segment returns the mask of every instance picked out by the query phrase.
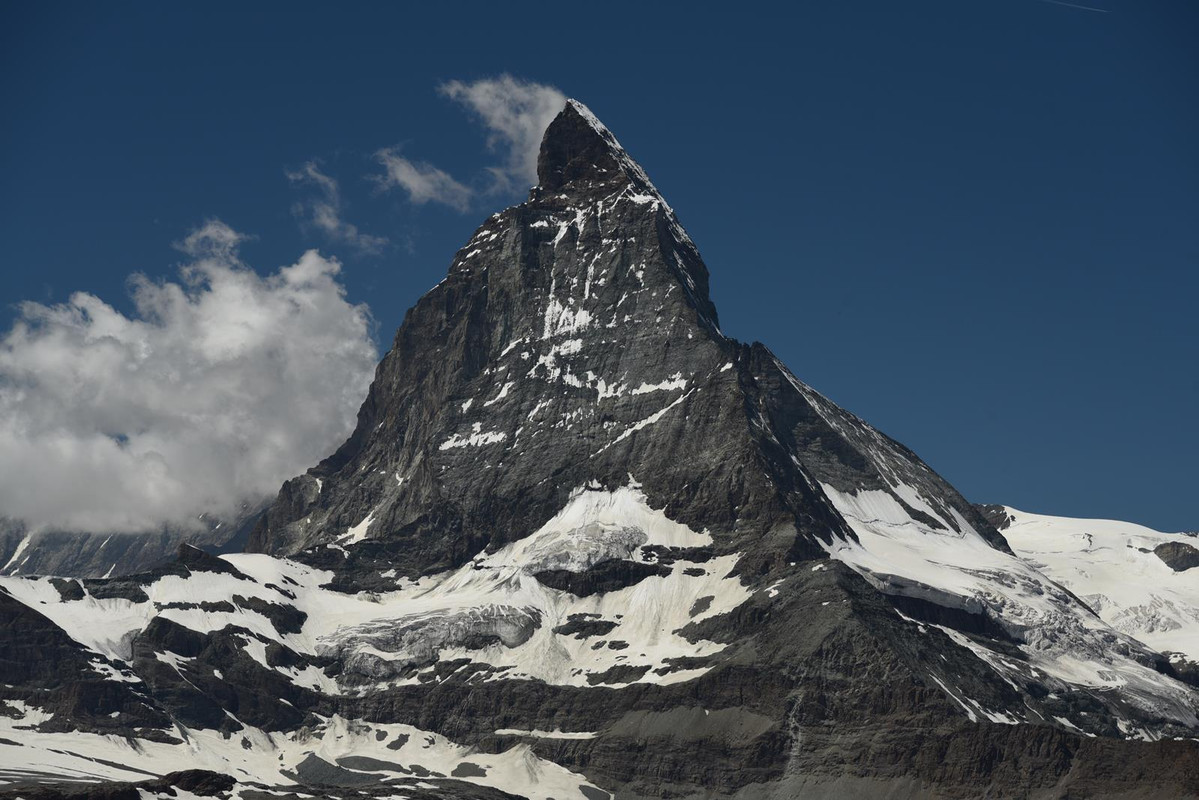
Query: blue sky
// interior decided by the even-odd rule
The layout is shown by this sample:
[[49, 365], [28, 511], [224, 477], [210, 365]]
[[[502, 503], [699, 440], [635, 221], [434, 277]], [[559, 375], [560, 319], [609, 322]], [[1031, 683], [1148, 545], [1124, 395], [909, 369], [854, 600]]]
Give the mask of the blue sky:
[[[650, 173], [701, 249], [712, 273], [712, 292], [727, 334], [767, 343], [802, 379], [912, 448], [970, 498], [1047, 513], [1129, 519], [1167, 530], [1198, 529], [1199, 345], [1195, 311], [1199, 272], [1199, 8], [1190, 2], [1091, 0], [1092, 11], [1043, 0], [830, 0], [680, 12], [645, 3], [554, 8], [488, 3], [433, 10], [408, 4], [4, 4], [0, 9], [0, 233], [3, 240], [0, 332], [17, 320], [19, 302], [65, 303], [74, 291], [92, 292], [123, 315], [137, 316], [127, 278], [177, 281], [179, 266], [201, 256], [171, 246], [214, 218], [250, 238], [240, 244], [241, 260], [266, 277], [312, 248], [339, 261], [348, 304], [369, 304], [376, 343], [385, 348], [408, 306], [443, 276], [453, 253], [488, 214], [522, 199], [522, 186], [496, 190], [489, 169], [507, 163], [476, 116], [437, 87], [505, 74], [553, 87], [588, 104]], [[422, 202], [380, 184], [382, 149], [439, 169], [468, 191], [454, 203]], [[337, 230], [314, 223], [315, 204], [332, 202], [310, 168], [336, 184]], [[331, 304], [351, 331], [357, 319]]]

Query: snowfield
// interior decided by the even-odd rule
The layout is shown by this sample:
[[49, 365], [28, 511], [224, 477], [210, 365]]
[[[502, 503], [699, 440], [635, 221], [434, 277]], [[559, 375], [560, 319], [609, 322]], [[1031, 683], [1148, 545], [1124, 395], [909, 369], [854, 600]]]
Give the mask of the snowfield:
[[[846, 563], [884, 593], [923, 600], [992, 619], [1019, 643], [1028, 663], [1014, 663], [964, 635], [943, 627], [944, 631], [1008, 680], [1044, 674], [1060, 685], [1096, 690], [1119, 690], [1122, 700], [1144, 714], [1170, 719], [1190, 729], [1199, 724], [1199, 709], [1191, 689], [1154, 669], [1151, 652], [1167, 640], [1176, 645], [1189, 640], [1194, 624], [1183, 634], [1137, 641], [1147, 626], [1136, 610], [1167, 607], [1177, 614], [1185, 589], [1164, 602], [1155, 593], [1153, 580], [1172, 571], [1154, 555], [1141, 553], [1126, 542], [1129, 526], [1111, 528], [1119, 549], [1101, 548], [1101, 560], [1091, 566], [1090, 550], [1079, 550], [1085, 521], [1068, 521], [1042, 542], [1035, 524], [1025, 521], [1010, 538], [1011, 545], [1019, 554], [1034, 540], [1059, 559], [1059, 566], [1042, 572], [1039, 563], [995, 549], [957, 512], [947, 514], [925, 501], [914, 487], [896, 483], [888, 489], [845, 493], [825, 484], [822, 489], [857, 537], [857, 541], [834, 539], [828, 548], [830, 556]], [[1098, 615], [1071, 595], [1072, 585], [1087, 587], [1074, 593], [1107, 600], [1108, 616]], [[944, 686], [970, 716], [993, 715]], [[1146, 560], [1140, 575], [1120, 568], [1132, 552]], [[1126, 733], [1152, 738], [1153, 734], [1126, 721]], [[1140, 623], [1119, 628], [1118, 623], [1136, 618]], [[1128, 580], [1135, 575], [1149, 580]]]
[[[360, 648], [381, 677], [407, 667], [460, 658], [493, 666], [496, 678], [532, 678], [555, 684], [589, 686], [588, 678], [620, 665], [649, 667], [639, 681], [662, 683], [693, 678], [705, 670], [669, 670], [668, 659], [717, 653], [722, 645], [689, 641], [676, 633], [688, 624], [732, 610], [751, 595], [731, 573], [738, 556], [721, 556], [698, 566], [680, 561], [628, 588], [581, 597], [543, 585], [534, 574], [557, 569], [580, 571], [612, 558], [654, 565], [642, 546], [695, 547], [711, 544], [711, 536], [693, 531], [649, 507], [635, 482], [611, 492], [587, 486], [577, 489], [564, 509], [535, 533], [490, 555], [482, 554], [458, 569], [413, 581], [397, 578], [394, 592], [349, 594], [322, 588], [334, 575], [289, 560], [258, 554], [227, 555], [222, 558], [245, 576], [203, 572], [186, 578], [167, 574], [144, 588], [149, 601], [139, 602], [116, 598], [64, 601], [50, 578], [0, 578], [0, 588], [46, 616], [91, 650], [119, 661], [130, 659], [132, 638], [158, 616], [205, 634], [233, 624], [304, 654], [351, 654]], [[280, 633], [265, 614], [242, 607], [227, 611], [210, 608], [237, 595], [302, 610], [308, 617], [298, 633]], [[594, 649], [596, 640], [556, 634], [553, 629], [579, 616], [614, 626], [602, 640], [624, 643], [619, 649]], [[332, 694], [345, 688], [313, 669], [302, 675], [287, 667], [272, 667], [293, 679]], [[468, 642], [480, 633], [498, 635], [501, 641], [480, 648]], [[246, 649], [268, 667], [260, 640]], [[400, 682], [416, 683], [414, 674]]]
[[87, 782], [106, 781], [139, 781], [176, 771], [201, 768], [227, 774], [242, 782], [281, 787], [291, 785], [309, 769], [364, 769], [402, 790], [405, 784], [436, 786], [436, 778], [449, 778], [508, 791], [533, 800], [574, 799], [585, 800], [608, 795], [581, 776], [533, 754], [527, 745], [519, 743], [499, 754], [488, 754], [455, 744], [445, 737], [407, 725], [366, 723], [335, 716], [324, 720], [318, 727], [287, 734], [271, 733], [248, 727], [230, 736], [211, 730], [184, 730], [185, 744], [173, 745], [124, 737], [86, 733], [31, 733], [30, 726], [42, 720], [42, 712], [27, 709], [23, 717], [10, 718], [0, 715], [0, 784], [50, 778]]
[[1012, 548], [1030, 564], [1077, 595], [1112, 627], [1141, 641], [1160, 652], [1179, 653], [1192, 661], [1199, 661], [1199, 569], [1175, 571], [1153, 551], [1166, 543], [1179, 543], [1199, 548], [1199, 536], [1176, 533], [1163, 533], [1132, 523], [1108, 520], [1078, 519], [1033, 514], [1005, 507], [1012, 523], [1003, 531]]
[[[612, 491], [580, 486], [562, 511], [535, 533], [490, 555], [483, 553], [459, 569], [417, 580], [397, 579], [394, 592], [352, 595], [321, 588], [333, 574], [263, 554], [239, 554], [222, 557], [242, 575], [207, 572], [162, 576], [142, 588], [148, 599], [140, 602], [120, 598], [64, 600], [51, 578], [0, 578], [0, 589], [40, 612], [97, 655], [95, 671], [110, 680], [141, 682], [131, 671], [100, 663], [100, 654], [120, 664], [131, 658], [131, 640], [159, 616], [198, 632], [213, 632], [232, 625], [249, 630], [243, 649], [263, 666], [287, 676], [293, 683], [329, 694], [364, 692], [372, 686], [415, 684], [420, 676], [411, 670], [458, 658], [492, 667], [483, 679], [533, 678], [548, 683], [583, 686], [617, 666], [646, 667], [638, 676], [603, 681], [611, 686], [643, 681], [670, 683], [695, 678], [707, 669], [673, 669], [669, 659], [717, 653], [724, 645], [686, 639], [677, 632], [688, 624], [732, 610], [751, 596], [732, 571], [738, 556], [717, 557], [700, 565], [679, 561], [627, 588], [581, 597], [543, 585], [533, 575], [548, 569], [580, 571], [612, 558], [653, 565], [642, 546], [697, 547], [711, 544], [711, 536], [674, 522], [648, 505], [636, 481]], [[316, 728], [287, 734], [269, 733], [248, 726], [230, 737], [213, 730], [178, 729], [181, 746], [84, 732], [53, 733], [34, 730], [51, 715], [39, 709], [13, 706], [16, 716], [0, 718], [0, 783], [53, 776], [87, 780], [136, 780], [180, 769], [205, 768], [265, 784], [290, 784], [312, 754], [333, 765], [344, 759], [399, 778], [419, 772], [452, 777], [536, 798], [563, 798], [607, 795], [566, 769], [537, 757], [522, 743], [495, 755], [478, 753], [438, 735], [404, 725], [373, 725], [332, 717]], [[300, 654], [341, 656], [346, 670], [336, 679], [313, 667], [270, 666], [266, 641], [278, 641]], [[265, 614], [246, 608], [210, 610], [236, 596], [295, 608], [308, 614], [299, 632], [280, 633]], [[496, 735], [524, 738], [587, 739], [595, 732], [499, 730]], [[554, 631], [574, 619], [607, 626], [607, 634], [587, 638]], [[157, 657], [177, 670], [190, 659], [163, 651]], [[479, 647], [479, 635], [495, 640]]]

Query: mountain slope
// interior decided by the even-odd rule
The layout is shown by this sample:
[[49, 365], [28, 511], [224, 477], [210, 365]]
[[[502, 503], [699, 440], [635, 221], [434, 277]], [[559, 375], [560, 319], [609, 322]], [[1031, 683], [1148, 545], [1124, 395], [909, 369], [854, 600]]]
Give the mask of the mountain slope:
[[[135, 577], [101, 580], [2, 578], [0, 589], [89, 659], [113, 666], [109, 682], [134, 685], [153, 717], [114, 737], [95, 715], [47, 709], [13, 663], [0, 672], [11, 713], [0, 719], [0, 753], [15, 779], [78, 774], [125, 781], [197, 766], [276, 790], [319, 785], [324, 796], [434, 791], [446, 796], [667, 797], [1185, 796], [1199, 792], [1199, 695], [1167, 658], [1112, 627], [1069, 590], [1017, 557], [991, 521], [909, 451], [797, 380], [763, 345], [738, 343], [721, 334], [703, 262], [672, 210], [607, 129], [573, 100], [547, 129], [530, 200], [490, 217], [455, 257], [446, 279], [411, 308], [379, 368], [351, 438], [329, 459], [286, 483], [251, 535], [247, 553], [216, 558], [185, 547], [177, 562]], [[61, 647], [48, 651], [39, 668], [71, 687], [80, 670]]]

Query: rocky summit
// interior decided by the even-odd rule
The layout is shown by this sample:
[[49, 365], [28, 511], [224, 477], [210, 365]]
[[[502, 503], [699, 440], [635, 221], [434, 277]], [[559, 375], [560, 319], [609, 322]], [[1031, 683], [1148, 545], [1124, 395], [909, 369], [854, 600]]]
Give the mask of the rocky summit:
[[[410, 310], [379, 367], [351, 437], [323, 462], [285, 484], [249, 534], [246, 552], [218, 557], [184, 544], [175, 560], [140, 574], [103, 578], [17, 577], [0, 578], [0, 776], [10, 797], [711, 798], [1199, 797], [1199, 694], [1193, 660], [1149, 636], [1151, 621], [1128, 627], [1073, 591], [1070, 562], [1022, 556], [995, 526], [1012, 527], [1034, 548], [1036, 517], [971, 504], [909, 450], [800, 382], [764, 345], [739, 343], [722, 334], [701, 255], [647, 175], [585, 106], [571, 100], [546, 130], [529, 200], [490, 217], [454, 257], [447, 276]], [[1143, 568], [1189, 581], [1190, 545], [1140, 535]], [[1152, 600], [1120, 594], [1119, 612]], [[1199, 595], [1177, 582], [1176, 598]]]

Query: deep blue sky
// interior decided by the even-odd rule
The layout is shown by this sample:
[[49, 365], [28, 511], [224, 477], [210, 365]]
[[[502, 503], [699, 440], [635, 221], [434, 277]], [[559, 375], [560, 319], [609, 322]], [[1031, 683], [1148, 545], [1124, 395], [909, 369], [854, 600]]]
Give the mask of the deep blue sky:
[[[486, 215], [522, 197], [489, 197], [466, 214], [374, 192], [371, 153], [392, 144], [467, 181], [493, 161], [482, 130], [435, 87], [504, 72], [557, 87], [586, 103], [609, 125], [672, 203], [705, 256], [725, 332], [766, 343], [804, 380], [914, 449], [972, 500], [1008, 503], [1031, 511], [1129, 519], [1167, 530], [1199, 529], [1199, 338], [1195, 314], [1199, 271], [1199, 3], [1089, 0], [1101, 13], [1038, 0], [825, 0], [795, 3], [787, 11], [751, 4], [681, 14], [648, 3], [539, 6], [488, 3], [430, 12], [432, 4], [6, 3], [0, 9], [0, 239], [3, 243], [0, 330], [8, 328], [19, 300], [59, 302], [81, 289], [128, 309], [125, 279], [134, 270], [169, 278], [182, 257], [170, 245], [210, 216], [257, 237], [242, 252], [255, 269], [268, 273], [314, 245], [343, 260], [349, 299], [369, 303], [385, 344], [408, 307], [443, 276], [452, 255]], [[291, 208], [301, 196], [283, 174], [315, 157], [341, 183], [349, 222], [399, 243], [378, 256], [363, 256], [300, 229]]]

